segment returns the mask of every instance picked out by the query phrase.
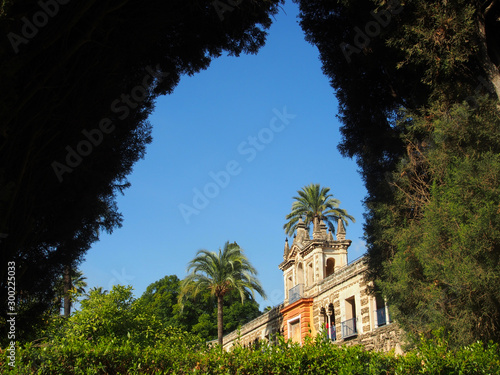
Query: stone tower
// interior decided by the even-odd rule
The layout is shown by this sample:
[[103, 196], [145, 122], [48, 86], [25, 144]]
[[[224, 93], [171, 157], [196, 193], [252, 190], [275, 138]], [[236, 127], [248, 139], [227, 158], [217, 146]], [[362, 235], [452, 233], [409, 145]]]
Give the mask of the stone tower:
[[316, 288], [319, 282], [331, 275], [338, 269], [347, 265], [347, 250], [352, 241], [345, 239], [346, 234], [344, 225], [340, 219], [338, 221], [338, 227], [336, 240], [323, 221], [315, 218], [313, 222], [312, 238], [310, 238], [309, 231], [302, 219], [299, 219], [297, 226], [296, 234], [290, 247], [288, 239], [285, 241], [284, 256], [284, 260], [279, 266], [283, 273], [285, 293], [285, 305], [295, 302], [297, 299], [304, 298], [315, 295], [317, 292]]

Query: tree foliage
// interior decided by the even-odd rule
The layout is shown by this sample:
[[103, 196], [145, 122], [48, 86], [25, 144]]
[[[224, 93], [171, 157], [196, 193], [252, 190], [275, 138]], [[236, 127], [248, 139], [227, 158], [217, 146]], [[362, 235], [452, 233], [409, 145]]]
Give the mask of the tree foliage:
[[443, 339], [420, 341], [417, 349], [398, 356], [391, 353], [382, 353], [364, 350], [362, 346], [339, 347], [320, 337], [309, 339], [302, 345], [288, 341], [281, 337], [275, 344], [261, 342], [258, 348], [235, 346], [232, 350], [222, 352], [216, 347], [207, 348], [196, 342], [194, 337], [170, 328], [167, 335], [153, 346], [140, 346], [126, 342], [119, 345], [108, 342], [98, 344], [82, 341], [67, 345], [53, 343], [47, 351], [47, 342], [42, 346], [28, 344], [19, 350], [15, 368], [11, 368], [4, 359], [0, 357], [0, 371], [6, 375], [23, 373], [54, 374], [104, 373], [109, 374], [245, 374], [294, 375], [309, 374], [313, 375], [348, 374], [373, 375], [384, 374], [495, 374], [500, 372], [500, 360], [498, 344], [486, 344], [476, 343], [453, 351]]
[[[198, 297], [183, 300], [182, 313], [178, 300], [181, 282], [176, 275], [169, 275], [149, 285], [141, 297], [136, 302], [141, 308], [147, 310], [165, 324], [197, 335], [205, 340], [212, 340], [217, 338], [217, 300], [212, 297], [208, 291], [197, 296]], [[242, 303], [238, 291], [234, 290], [226, 294], [223, 301], [224, 319], [224, 333], [230, 332], [260, 315], [258, 303], [253, 299], [250, 293], [246, 293], [245, 299]]]
[[500, 231], [497, 216], [500, 202], [496, 184], [500, 176], [497, 156], [499, 151], [500, 43], [500, 4], [496, 1], [395, 0], [331, 1], [300, 1], [301, 23], [308, 40], [319, 48], [324, 72], [329, 78], [339, 100], [343, 139], [338, 149], [346, 156], [356, 158], [368, 192], [365, 202], [367, 208], [365, 233], [368, 249], [369, 276], [388, 298], [400, 323], [410, 332], [428, 332], [437, 327], [445, 327], [453, 345], [466, 344], [477, 340], [500, 339], [499, 295], [492, 286], [497, 283]]
[[180, 279], [175, 275], [169, 275], [149, 285], [141, 297], [137, 300], [137, 304], [148, 310], [166, 324], [174, 326], [179, 325], [175, 314], [175, 310], [180, 289]]
[[182, 282], [181, 287], [181, 292], [179, 296], [179, 303], [181, 307], [186, 297], [195, 297], [201, 293], [208, 292], [217, 299], [217, 312], [218, 342], [222, 347], [223, 341], [223, 307], [224, 297], [232, 291], [236, 291], [239, 295], [242, 303], [248, 293], [254, 294], [256, 290], [263, 298], [267, 297], [260, 283], [256, 277], [257, 271], [251, 264], [237, 243], [232, 243], [226, 242], [223, 249], [219, 249], [218, 253], [205, 250], [199, 250], [193, 260], [189, 262], [188, 269], [189, 273]]
[[[204, 346], [204, 341], [197, 336], [189, 334], [181, 329], [167, 325], [142, 305], [137, 303], [132, 292], [132, 287], [115, 285], [110, 292], [97, 288], [90, 291], [88, 297], [81, 302], [81, 309], [77, 311], [69, 318], [53, 317], [50, 325], [41, 338], [36, 342], [43, 342], [42, 347], [52, 351], [62, 347], [71, 350], [93, 351], [99, 348], [105, 348], [112, 351], [118, 349], [136, 349], [143, 350], [148, 347], [167, 346], [172, 350], [183, 348], [200, 349]], [[37, 347], [37, 344], [27, 343], [28, 347]]]
[[[147, 145], [151, 140], [151, 125], [146, 121], [158, 96], [171, 93], [183, 75], [192, 75], [208, 67], [212, 59], [225, 54], [256, 53], [265, 42], [266, 30], [271, 25], [271, 16], [278, 11], [279, 0], [243, 2], [236, 7], [216, 8], [213, 1], [110, 0], [69, 2], [24, 0], [1, 1], [0, 12], [0, 79], [4, 88], [0, 93], [0, 238], [2, 264], [11, 261], [16, 263], [16, 287], [23, 305], [18, 328], [28, 340], [30, 329], [51, 306], [55, 280], [63, 271], [64, 266], [76, 267], [102, 231], [110, 232], [121, 225], [122, 218], [116, 205], [116, 196], [129, 186], [126, 178], [135, 163], [145, 155]], [[6, 266], [0, 269], [1, 311], [5, 314]]]
[[353, 217], [344, 209], [339, 208], [340, 200], [333, 198], [333, 195], [329, 193], [330, 188], [326, 187], [320, 187], [320, 184], [312, 184], [305, 186], [297, 192], [298, 196], [293, 197], [294, 201], [292, 205], [292, 211], [286, 217], [287, 223], [284, 224], [284, 228], [287, 235], [292, 236], [296, 229], [299, 221], [302, 217], [306, 226], [309, 227], [310, 223], [313, 223], [315, 219], [324, 221], [334, 234], [334, 224], [340, 218], [347, 226], [348, 220], [355, 221]]
[[[500, 283], [500, 122], [495, 103], [482, 101], [479, 107], [473, 110], [467, 105], [455, 105], [448, 114], [439, 116], [439, 120], [431, 122], [434, 128], [431, 149], [421, 155], [425, 168], [433, 179], [417, 189], [426, 192], [426, 196], [416, 194], [410, 185], [425, 183], [420, 175], [416, 175], [411, 161], [402, 164], [401, 168], [394, 176], [394, 186], [397, 190], [395, 202], [391, 205], [377, 206], [377, 210], [390, 211], [393, 216], [393, 223], [399, 223], [397, 231], [387, 228], [383, 233], [388, 236], [395, 252], [391, 262], [385, 264], [382, 285], [390, 302], [397, 306], [396, 316], [411, 332], [428, 331], [444, 327], [454, 344], [466, 344], [479, 340], [486, 342], [490, 340], [500, 341], [500, 292], [496, 286]], [[423, 121], [419, 121], [415, 127], [430, 126]], [[422, 206], [421, 200], [427, 201]]]

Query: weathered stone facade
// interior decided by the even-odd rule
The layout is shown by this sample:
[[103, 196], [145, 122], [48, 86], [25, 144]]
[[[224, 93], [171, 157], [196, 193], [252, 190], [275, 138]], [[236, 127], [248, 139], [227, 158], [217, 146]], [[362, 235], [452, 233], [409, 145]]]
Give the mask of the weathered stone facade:
[[365, 279], [366, 264], [363, 257], [347, 264], [347, 250], [352, 241], [345, 239], [345, 228], [339, 219], [336, 241], [322, 221], [315, 221], [312, 240], [304, 223], [299, 221], [297, 232], [291, 247], [285, 242], [284, 260], [279, 267], [283, 271], [285, 290], [285, 299], [284, 303], [243, 326], [239, 332], [233, 332], [224, 337], [224, 347], [228, 349], [238, 342], [243, 345], [249, 345], [258, 340], [269, 340], [278, 333], [295, 342], [303, 343], [304, 337], [308, 335], [313, 336], [326, 330], [327, 335], [334, 343], [347, 345], [362, 344], [369, 350], [386, 351], [393, 349], [400, 353], [403, 333], [399, 327], [390, 320], [386, 303], [382, 298], [376, 298], [368, 293], [368, 285]]
[[229, 349], [234, 345], [238, 343], [245, 346], [253, 344], [260, 340], [272, 341], [276, 335], [283, 335], [282, 328], [283, 317], [281, 311], [283, 305], [279, 305], [243, 326], [240, 330], [231, 332], [230, 334], [224, 336], [224, 348]]

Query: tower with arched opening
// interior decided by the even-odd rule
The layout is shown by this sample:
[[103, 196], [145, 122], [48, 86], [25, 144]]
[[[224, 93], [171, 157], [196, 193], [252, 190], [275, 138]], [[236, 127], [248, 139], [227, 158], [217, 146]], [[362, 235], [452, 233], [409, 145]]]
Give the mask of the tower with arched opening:
[[311, 328], [313, 299], [319, 292], [319, 287], [325, 279], [334, 275], [335, 271], [347, 266], [347, 251], [352, 241], [345, 239], [346, 232], [342, 220], [338, 220], [336, 240], [323, 221], [315, 219], [313, 223], [312, 238], [304, 222], [300, 218], [297, 228], [296, 234], [290, 247], [288, 239], [285, 241], [284, 260], [279, 266], [283, 273], [285, 290], [284, 291], [285, 298], [282, 313], [284, 317], [284, 334], [299, 342]]

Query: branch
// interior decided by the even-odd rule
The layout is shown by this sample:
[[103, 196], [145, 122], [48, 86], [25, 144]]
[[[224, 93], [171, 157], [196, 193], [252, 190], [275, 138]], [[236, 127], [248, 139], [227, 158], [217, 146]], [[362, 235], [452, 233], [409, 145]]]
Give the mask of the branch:
[[497, 0], [492, 0], [489, 5], [485, 5], [489, 2], [487, 0], [484, 4], [483, 2], [482, 8], [486, 6], [485, 10], [483, 12], [484, 16], [486, 16], [496, 4], [497, 2]]

